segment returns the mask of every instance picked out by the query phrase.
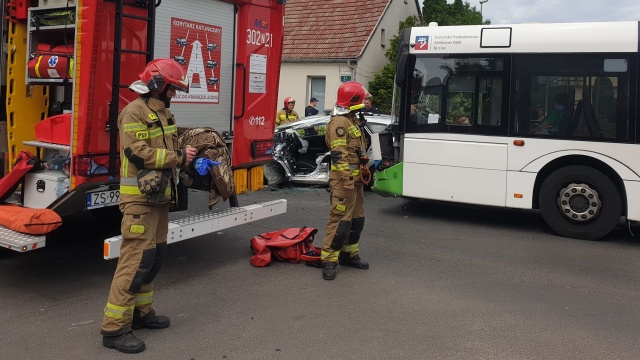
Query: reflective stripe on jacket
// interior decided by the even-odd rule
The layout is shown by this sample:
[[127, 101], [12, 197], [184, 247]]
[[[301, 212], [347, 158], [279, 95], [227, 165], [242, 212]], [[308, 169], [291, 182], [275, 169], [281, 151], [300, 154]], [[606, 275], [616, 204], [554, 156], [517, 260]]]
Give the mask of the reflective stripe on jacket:
[[357, 124], [353, 114], [349, 114], [345, 116], [335, 116], [331, 118], [327, 125], [325, 137], [326, 143], [330, 150], [331, 160], [331, 165], [330, 178], [345, 181], [346, 185], [352, 184], [359, 179], [359, 168], [360, 160], [356, 150], [359, 148], [362, 154], [366, 154], [367, 146], [366, 140], [361, 128]]
[[288, 123], [296, 121], [300, 118], [296, 111], [293, 110], [289, 112], [285, 109], [282, 109], [277, 113], [276, 118], [276, 126], [282, 125]]
[[121, 182], [121, 192], [120, 199], [121, 203], [128, 202], [144, 202], [148, 201], [145, 195], [134, 189], [137, 185], [137, 176], [140, 169], [173, 169], [173, 182], [168, 188], [168, 194], [165, 198], [166, 202], [171, 199], [171, 187], [177, 183], [177, 167], [184, 163], [186, 156], [178, 147], [178, 141], [177, 128], [173, 114], [166, 107], [163, 101], [153, 98], [147, 99], [140, 97], [127, 105], [120, 113], [118, 119], [118, 126], [120, 134]]

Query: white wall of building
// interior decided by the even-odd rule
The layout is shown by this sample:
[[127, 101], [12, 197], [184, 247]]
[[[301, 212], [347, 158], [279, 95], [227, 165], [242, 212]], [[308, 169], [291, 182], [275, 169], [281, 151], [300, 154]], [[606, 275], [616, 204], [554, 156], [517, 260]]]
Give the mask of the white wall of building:
[[[310, 96], [310, 77], [326, 77], [326, 86], [324, 100], [324, 109], [330, 109], [335, 102], [337, 89], [341, 83], [341, 76], [350, 75], [352, 80], [358, 81], [368, 88], [368, 84], [388, 61], [384, 55], [389, 46], [391, 39], [399, 33], [399, 23], [410, 16], [417, 16], [419, 11], [414, 0], [392, 0], [387, 8], [369, 40], [356, 64], [351, 63], [353, 70], [345, 60], [334, 62], [295, 62], [291, 61], [282, 63], [281, 67], [278, 100], [279, 109], [283, 107], [283, 101], [285, 97], [292, 96], [296, 101], [295, 109], [301, 117], [304, 116], [304, 109], [308, 104]], [[320, 105], [316, 108], [321, 111], [324, 110]]]
[[358, 62], [356, 73], [355, 80], [360, 82], [367, 88], [369, 83], [388, 61], [385, 54], [390, 45], [391, 39], [399, 33], [399, 23], [410, 16], [418, 16], [418, 10], [414, 0], [392, 0], [375, 29], [366, 46], [361, 57]]
[[320, 103], [316, 108], [321, 111], [324, 109], [332, 109], [336, 99], [336, 92], [341, 83], [340, 78], [341, 75], [351, 75], [352, 71], [348, 66], [346, 61], [342, 62], [326, 63], [282, 63], [279, 88], [278, 105], [279, 109], [283, 107], [284, 98], [291, 96], [296, 100], [296, 105], [294, 109], [301, 117], [304, 116], [304, 108], [308, 105], [308, 101], [310, 97], [310, 77], [324, 77], [326, 81], [326, 89], [324, 99], [324, 106]]

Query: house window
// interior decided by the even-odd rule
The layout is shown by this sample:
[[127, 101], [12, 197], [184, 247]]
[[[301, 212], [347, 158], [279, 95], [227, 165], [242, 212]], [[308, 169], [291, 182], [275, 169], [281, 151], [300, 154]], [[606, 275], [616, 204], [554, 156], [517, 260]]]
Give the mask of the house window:
[[385, 30], [383, 27], [381, 30], [381, 45], [383, 48], [386, 47], [386, 37]]
[[308, 101], [311, 97], [315, 97], [318, 101], [316, 108], [321, 114], [325, 108], [325, 103], [326, 81], [326, 77], [310, 77], [310, 96], [306, 100]]

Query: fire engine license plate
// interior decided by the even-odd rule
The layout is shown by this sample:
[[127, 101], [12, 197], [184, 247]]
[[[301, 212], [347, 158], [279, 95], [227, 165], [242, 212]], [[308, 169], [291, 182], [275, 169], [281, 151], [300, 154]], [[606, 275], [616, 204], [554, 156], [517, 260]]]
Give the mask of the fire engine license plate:
[[119, 204], [119, 197], [120, 193], [118, 188], [114, 190], [110, 190], [91, 192], [86, 193], [86, 208], [89, 209], [110, 206]]

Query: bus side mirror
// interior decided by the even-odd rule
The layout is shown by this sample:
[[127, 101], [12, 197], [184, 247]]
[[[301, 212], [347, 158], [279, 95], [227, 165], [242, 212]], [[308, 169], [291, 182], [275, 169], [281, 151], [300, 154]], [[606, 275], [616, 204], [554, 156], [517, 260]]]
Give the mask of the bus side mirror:
[[398, 56], [396, 64], [396, 85], [402, 87], [406, 80], [407, 69], [409, 53], [409, 44], [410, 32], [410, 28], [408, 28], [403, 30], [401, 37], [401, 41], [398, 47]]
[[407, 58], [409, 54], [407, 52], [403, 52], [399, 54], [398, 59], [396, 70], [396, 75], [395, 77], [397, 86], [401, 87], [403, 86], [405, 82], [407, 61]]

